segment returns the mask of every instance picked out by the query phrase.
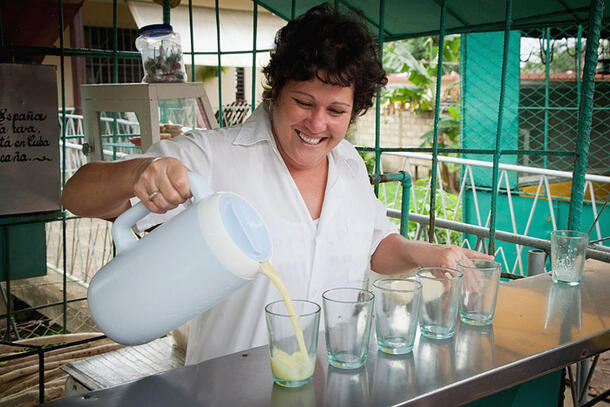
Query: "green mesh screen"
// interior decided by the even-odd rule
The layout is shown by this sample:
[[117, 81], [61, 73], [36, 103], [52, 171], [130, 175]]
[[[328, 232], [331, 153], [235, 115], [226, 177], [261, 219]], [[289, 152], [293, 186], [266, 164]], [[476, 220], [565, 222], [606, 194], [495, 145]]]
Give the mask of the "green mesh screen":
[[[523, 47], [530, 49], [522, 61], [519, 109], [519, 148], [541, 150], [575, 151], [576, 147], [578, 116], [578, 106], [580, 99], [580, 84], [584, 60], [586, 38], [582, 38], [583, 29], [576, 26], [560, 28], [523, 31]], [[595, 91], [587, 174], [610, 175], [610, 167], [607, 162], [610, 145], [607, 129], [610, 122], [610, 74], [608, 38], [602, 38], [600, 47], [595, 80]], [[573, 157], [551, 156], [523, 156], [520, 163], [524, 165], [566, 171], [571, 171], [573, 167]], [[605, 26], [601, 31], [605, 33], [610, 26]]]

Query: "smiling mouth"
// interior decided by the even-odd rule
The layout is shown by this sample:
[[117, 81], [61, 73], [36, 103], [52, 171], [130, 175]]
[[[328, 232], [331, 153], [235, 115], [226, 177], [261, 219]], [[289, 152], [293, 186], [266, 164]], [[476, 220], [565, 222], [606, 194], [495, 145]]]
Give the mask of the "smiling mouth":
[[318, 138], [312, 138], [304, 136], [300, 131], [295, 129], [295, 131], [299, 138], [305, 143], [311, 145], [316, 145], [322, 142], [325, 138], [326, 137]]

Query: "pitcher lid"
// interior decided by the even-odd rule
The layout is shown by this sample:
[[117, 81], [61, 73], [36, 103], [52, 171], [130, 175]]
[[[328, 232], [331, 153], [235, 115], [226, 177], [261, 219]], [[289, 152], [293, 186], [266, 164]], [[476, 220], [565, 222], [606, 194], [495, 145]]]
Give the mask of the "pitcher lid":
[[265, 261], [269, 259], [271, 255], [272, 245], [266, 226], [260, 216], [254, 208], [244, 200], [236, 195], [227, 193], [222, 196], [219, 202], [219, 209], [222, 220], [226, 230], [231, 238], [240, 249], [249, 257], [257, 261]]

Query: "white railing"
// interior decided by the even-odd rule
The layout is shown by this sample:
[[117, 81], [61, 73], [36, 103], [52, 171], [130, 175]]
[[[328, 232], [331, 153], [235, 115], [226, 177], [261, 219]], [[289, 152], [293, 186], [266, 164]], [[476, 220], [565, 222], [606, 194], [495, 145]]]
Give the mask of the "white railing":
[[[112, 258], [111, 223], [100, 219], [77, 218], [70, 217], [66, 222], [66, 251], [67, 275], [71, 280], [75, 280], [87, 285], [93, 274]], [[66, 136], [70, 137], [65, 144], [65, 174], [66, 180], [88, 161], [82, 150], [83, 117], [72, 113], [73, 109], [66, 109]], [[48, 222], [46, 226], [47, 252], [47, 265], [49, 270], [63, 273], [63, 235], [61, 222]], [[128, 134], [139, 132], [139, 126], [137, 122], [121, 119], [117, 119], [119, 131]], [[114, 118], [102, 117], [102, 134], [111, 134], [114, 126]], [[104, 150], [104, 156], [109, 159], [126, 157], [127, 153]], [[58, 115], [60, 127], [63, 123], [61, 110]], [[64, 150], [63, 145], [60, 141], [60, 155]]]
[[[546, 200], [547, 207], [553, 230], [558, 228], [552, 203], [559, 198], [551, 194], [549, 178], [555, 181], [559, 179], [572, 180], [572, 172], [560, 171], [500, 163], [499, 167], [500, 173], [498, 185], [498, 190], [503, 187], [506, 193], [512, 230], [506, 231], [522, 236], [529, 236], [530, 229], [536, 208], [542, 198]], [[440, 166], [437, 166], [438, 187], [441, 200], [437, 201], [445, 220], [460, 221], [456, 217], [462, 197], [467, 189], [471, 189], [475, 211], [477, 226], [489, 227], [491, 210], [485, 214], [481, 213], [477, 192], [477, 188], [472, 171], [472, 167], [487, 168], [492, 168], [493, 163], [485, 161], [442, 156], [438, 156], [438, 161], [446, 163], [457, 164], [463, 166], [461, 183], [455, 207], [451, 208], [452, 216], [447, 218], [447, 208]], [[515, 213], [508, 173], [512, 171], [521, 174], [527, 174], [529, 179], [536, 179], [537, 186], [527, 220]], [[598, 211], [593, 183], [610, 184], [610, 177], [592, 174], [585, 174], [585, 191], [590, 194], [593, 219], [597, 217]], [[410, 160], [419, 160], [432, 161], [432, 155], [412, 152], [386, 152], [382, 154], [403, 157], [402, 169], [409, 173], [411, 168]], [[502, 257], [505, 269], [514, 274], [524, 275], [524, 269], [521, 259], [523, 245], [516, 245], [517, 255], [514, 263], [510, 267], [500, 246], [494, 255]], [[428, 186], [424, 199], [419, 202], [416, 201], [415, 188], [411, 188], [411, 200], [416, 213], [423, 214], [430, 197], [430, 189]], [[381, 193], [391, 209], [396, 207], [396, 202], [398, 198], [398, 188], [394, 197], [388, 197], [385, 188], [382, 183]], [[590, 235], [597, 235], [597, 240], [603, 238], [599, 221]], [[422, 227], [418, 223], [415, 239], [422, 239]], [[450, 239], [451, 230], [446, 229], [447, 242]], [[461, 244], [469, 247], [469, 242], [464, 239]]]

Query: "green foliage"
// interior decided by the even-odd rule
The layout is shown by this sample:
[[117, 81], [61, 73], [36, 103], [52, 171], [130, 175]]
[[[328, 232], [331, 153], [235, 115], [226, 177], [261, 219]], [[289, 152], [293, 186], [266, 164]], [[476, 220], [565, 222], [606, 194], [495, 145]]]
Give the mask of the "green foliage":
[[[218, 67], [216, 66], [203, 66], [197, 70], [196, 76], [201, 82], [205, 82], [211, 79], [219, 76], [218, 73]], [[221, 71], [222, 73], [226, 72], [227, 67], [221, 67]]]
[[[444, 191], [442, 198], [439, 190], [437, 191], [435, 213], [436, 217], [459, 221], [462, 221], [462, 212], [461, 205], [457, 205], [457, 210], [455, 210], [458, 200], [458, 195]], [[413, 184], [415, 199], [414, 203], [410, 194], [409, 213], [420, 212], [421, 206], [415, 207], [416, 202], [421, 205], [429, 189], [429, 178], [415, 180]], [[400, 183], [395, 182], [385, 184], [387, 201], [381, 191], [379, 198], [387, 207], [393, 201], [397, 188], [401, 188]], [[438, 243], [447, 243], [447, 235], [445, 230], [441, 229], [435, 229], [435, 235]], [[461, 245], [462, 238], [461, 233], [453, 231], [450, 234], [450, 243], [456, 245]], [[416, 237], [417, 223], [410, 220], [408, 228], [409, 238], [414, 240]], [[396, 209], [401, 209], [402, 205], [401, 192], [403, 191], [398, 191], [398, 196], [396, 204], [392, 207]], [[428, 197], [426, 206], [422, 213], [429, 216], [429, 197]], [[445, 208], [445, 212], [442, 211], [441, 199], [444, 199]], [[392, 219], [396, 224], [400, 223], [399, 219]]]
[[[438, 43], [432, 38], [420, 39], [397, 41], [384, 44], [383, 57], [383, 64], [385, 71], [391, 73], [405, 73], [410, 83], [387, 87], [385, 92], [382, 96], [382, 102], [399, 102], [408, 103], [416, 111], [430, 111], [434, 104], [434, 96], [437, 71]], [[458, 63], [460, 55], [460, 36], [445, 36], [443, 52], [443, 74], [458, 70]]]
[[[439, 135], [442, 134], [446, 137], [439, 137], [439, 147], [448, 148], [459, 148], [460, 125], [461, 121], [460, 118], [461, 114], [459, 109], [453, 106], [449, 106], [448, 111], [449, 115], [440, 115], [438, 126]], [[432, 129], [422, 135], [422, 142], [420, 147], [424, 147], [431, 146], [433, 142], [434, 129]]]
[[359, 151], [358, 152], [361, 157], [364, 161], [366, 165], [368, 174], [372, 174], [374, 172], [375, 160], [375, 154], [374, 152], [357, 150]]

